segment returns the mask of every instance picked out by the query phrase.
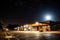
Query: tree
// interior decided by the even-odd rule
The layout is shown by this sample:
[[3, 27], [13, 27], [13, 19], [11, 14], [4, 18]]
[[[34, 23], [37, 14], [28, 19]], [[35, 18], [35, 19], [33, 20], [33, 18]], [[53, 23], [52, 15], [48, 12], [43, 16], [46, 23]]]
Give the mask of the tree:
[[4, 29], [3, 28], [1, 22], [0, 23], [0, 30]]
[[14, 30], [15, 26], [16, 27], [20, 25], [15, 24], [14, 25], [10, 24], [6, 27], [9, 28], [7, 29]]

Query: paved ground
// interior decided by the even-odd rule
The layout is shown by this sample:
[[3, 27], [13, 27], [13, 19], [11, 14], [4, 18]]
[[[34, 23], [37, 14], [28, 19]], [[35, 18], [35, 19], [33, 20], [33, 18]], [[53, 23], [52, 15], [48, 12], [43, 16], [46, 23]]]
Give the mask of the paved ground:
[[[7, 33], [13, 36], [13, 38], [9, 40], [60, 40], [60, 32], [58, 31], [45, 32], [33, 31], [23, 31], [25, 32], [21, 31], [12, 31]], [[0, 39], [1, 40], [8, 40], [5, 38], [6, 39], [2, 38], [4, 39]]]

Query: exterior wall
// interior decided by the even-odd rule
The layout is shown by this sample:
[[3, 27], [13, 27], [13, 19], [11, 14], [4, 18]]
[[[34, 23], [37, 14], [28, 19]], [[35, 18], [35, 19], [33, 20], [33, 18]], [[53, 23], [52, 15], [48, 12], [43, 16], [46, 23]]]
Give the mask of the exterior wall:
[[28, 25], [30, 24], [24, 25], [22, 28], [21, 26], [19, 30], [22, 31], [50, 31], [50, 25], [42, 23], [38, 23], [40, 24], [32, 24]]
[[46, 25], [48, 26], [43, 26], [39, 27], [41, 26], [37, 27], [40, 29], [37, 31], [50, 31], [50, 26]]

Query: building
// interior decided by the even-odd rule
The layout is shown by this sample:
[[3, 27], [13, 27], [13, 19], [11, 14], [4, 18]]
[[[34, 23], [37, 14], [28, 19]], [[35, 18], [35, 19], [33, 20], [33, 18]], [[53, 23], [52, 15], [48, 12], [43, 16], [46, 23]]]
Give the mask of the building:
[[50, 25], [44, 22], [38, 22], [31, 24], [27, 24], [22, 27], [24, 27], [24, 31], [50, 31], [51, 29], [50, 30]]
[[40, 32], [45, 31], [53, 31], [60, 30], [60, 22], [58, 21], [46, 21], [44, 22], [36, 22], [31, 24], [27, 24], [22, 26], [19, 28], [21, 32], [22, 31], [42, 31]]

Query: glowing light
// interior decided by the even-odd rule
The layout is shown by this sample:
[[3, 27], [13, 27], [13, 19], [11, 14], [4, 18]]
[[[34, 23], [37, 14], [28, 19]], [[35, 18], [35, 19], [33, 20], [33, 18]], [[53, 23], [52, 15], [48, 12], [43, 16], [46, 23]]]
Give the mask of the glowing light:
[[31, 27], [28, 28], [31, 29]]
[[25, 27], [23, 28], [28, 28], [28, 24], [27, 24], [23, 26]]
[[53, 35], [51, 34], [43, 34], [48, 37]]
[[39, 24], [39, 22], [35, 22], [35, 24]]
[[49, 15], [46, 15], [45, 18], [47, 20], [51, 20], [53, 18]]
[[24, 32], [25, 31], [28, 29], [24, 28]]

